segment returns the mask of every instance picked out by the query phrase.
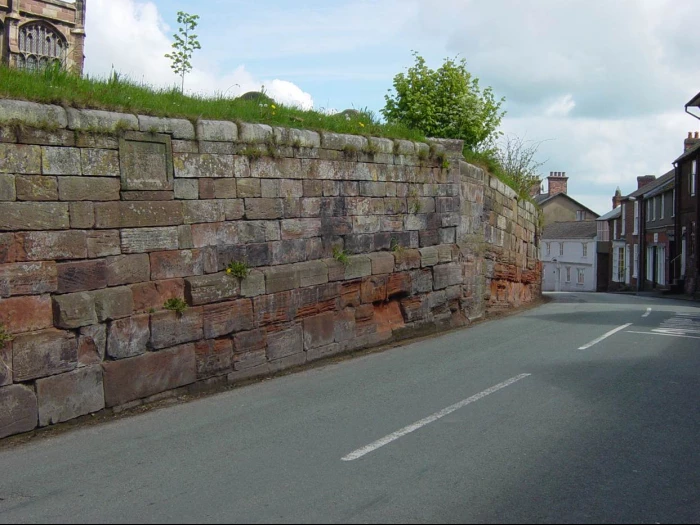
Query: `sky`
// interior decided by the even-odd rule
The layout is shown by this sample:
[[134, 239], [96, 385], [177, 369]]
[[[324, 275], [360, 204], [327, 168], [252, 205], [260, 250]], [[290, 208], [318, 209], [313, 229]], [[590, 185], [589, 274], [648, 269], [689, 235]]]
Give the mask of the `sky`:
[[322, 110], [368, 109], [378, 113], [383, 107], [394, 76], [413, 64], [412, 50], [421, 54], [432, 68], [438, 68], [446, 57], [465, 58], [469, 72], [505, 100], [501, 131], [539, 145], [537, 160], [545, 164], [539, 169], [545, 178], [552, 171], [566, 172], [569, 177], [569, 195], [602, 215], [611, 209], [612, 196], [619, 185], [625, 195], [635, 190], [638, 175], [664, 175], [683, 151], [683, 141], [689, 131], [700, 131], [700, 121], [684, 113], [684, 105], [700, 91], [697, 33], [700, 5], [697, 0], [489, 0], [248, 0], [88, 0], [87, 9], [86, 74], [105, 77], [112, 69], [153, 86], [170, 86], [178, 83], [167, 59], [180, 10], [200, 16], [198, 33], [202, 48], [193, 57], [194, 71], [186, 78], [186, 89], [196, 93], [237, 95], [263, 87], [277, 102]]

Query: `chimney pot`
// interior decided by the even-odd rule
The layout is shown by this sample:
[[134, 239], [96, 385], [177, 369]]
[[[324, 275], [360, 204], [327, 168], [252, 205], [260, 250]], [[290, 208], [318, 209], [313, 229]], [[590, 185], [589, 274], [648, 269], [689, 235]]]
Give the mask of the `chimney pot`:
[[692, 139], [693, 137], [693, 132], [691, 131], [689, 132], [688, 133], [688, 139]]
[[695, 140], [696, 139], [700, 139], [700, 132], [698, 132], [696, 131], [694, 135]]

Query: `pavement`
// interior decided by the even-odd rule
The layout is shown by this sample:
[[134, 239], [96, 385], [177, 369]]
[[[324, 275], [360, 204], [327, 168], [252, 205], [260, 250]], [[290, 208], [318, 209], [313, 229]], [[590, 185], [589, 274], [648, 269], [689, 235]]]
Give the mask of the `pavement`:
[[199, 400], [102, 425], [84, 428], [0, 452], [0, 523], [110, 522], [345, 523], [697, 523], [700, 519], [700, 400], [700, 308], [685, 301], [609, 294], [552, 294], [550, 303], [515, 316], [479, 324], [473, 328], [265, 382]]

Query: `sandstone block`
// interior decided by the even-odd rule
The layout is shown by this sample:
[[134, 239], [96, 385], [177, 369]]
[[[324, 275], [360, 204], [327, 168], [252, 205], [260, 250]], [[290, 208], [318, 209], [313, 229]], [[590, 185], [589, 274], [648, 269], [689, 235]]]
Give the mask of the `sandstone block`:
[[387, 283], [387, 299], [411, 295], [413, 291], [413, 286], [411, 274], [407, 272], [400, 273], [396, 273], [389, 275]]
[[405, 324], [399, 301], [391, 301], [386, 303], [378, 305], [375, 305], [375, 315], [374, 317], [378, 333], [386, 333], [391, 334], [394, 330], [398, 330], [404, 328]]
[[151, 280], [162, 280], [200, 275], [204, 274], [204, 262], [201, 250], [182, 250], [178, 251], [155, 252], [150, 254], [151, 276]]
[[443, 228], [439, 230], [439, 240], [440, 244], [454, 244], [456, 241], [456, 227], [451, 227], [449, 228]]
[[107, 340], [107, 327], [103, 324], [98, 325], [94, 325], [81, 328], [78, 340], [78, 367], [84, 367], [99, 364], [103, 361], [106, 354]]
[[148, 281], [150, 280], [150, 259], [148, 254], [138, 254], [136, 255], [131, 255], [111, 257], [107, 258], [107, 277], [109, 286], [117, 286]]
[[253, 331], [243, 332], [235, 335], [233, 339], [234, 345], [234, 353], [239, 354], [250, 353], [260, 351], [264, 353], [267, 346], [267, 336], [265, 330], [251, 330]]
[[0, 387], [4, 387], [13, 383], [12, 362], [12, 342], [9, 341], [0, 346]]
[[21, 295], [38, 295], [49, 293], [56, 292], [58, 288], [58, 277], [56, 264], [53, 262], [35, 262], [31, 263], [0, 264], [0, 297], [7, 297]]
[[197, 341], [203, 338], [203, 312], [201, 308], [192, 308], [185, 311], [181, 314], [174, 312], [165, 311], [156, 313], [151, 316], [151, 343], [153, 348], [158, 349], [172, 347], [184, 343]]
[[397, 272], [420, 268], [422, 259], [420, 250], [404, 250], [399, 252], [395, 253], [396, 264], [395, 269]]
[[207, 223], [220, 222], [226, 220], [226, 212], [224, 200], [201, 200], [199, 201], [183, 201], [183, 215], [185, 224]]
[[197, 123], [197, 138], [202, 141], [227, 142], [235, 142], [238, 137], [238, 129], [235, 123], [226, 121], [199, 120]]
[[127, 254], [146, 253], [156, 251], [177, 250], [179, 246], [178, 227], [167, 227], [165, 228], [151, 228], [125, 229], [121, 230], [121, 249], [122, 253]]
[[0, 230], [13, 231], [25, 230], [65, 230], [70, 228], [69, 213], [69, 209], [68, 204], [60, 203], [18, 202], [0, 202]]
[[[246, 179], [236, 179], [237, 191], [237, 196], [240, 198], [262, 198], [262, 193], [261, 180], [256, 178], [250, 178]], [[279, 181], [275, 181], [275, 182], [279, 183]]]
[[264, 326], [279, 323], [289, 322], [295, 318], [296, 314], [296, 306], [291, 292], [284, 292], [280, 293], [261, 296], [254, 298], [254, 308], [257, 326]]
[[265, 285], [265, 278], [264, 273], [256, 270], [252, 270], [245, 279], [241, 279], [241, 296], [250, 298], [265, 294], [266, 290]]
[[272, 294], [294, 289], [300, 287], [300, 269], [295, 265], [286, 265], [264, 269], [266, 284], [266, 293]]
[[245, 208], [246, 218], [249, 220], [265, 220], [282, 218], [283, 214], [283, 201], [280, 199], [261, 199], [245, 199]]
[[381, 230], [381, 218], [378, 216], [352, 216], [353, 226], [353, 233], [358, 234], [363, 234], [376, 233]]
[[101, 229], [131, 228], [170, 226], [177, 226], [184, 223], [182, 201], [164, 201], [162, 202], [112, 202], [95, 204], [96, 228]]
[[105, 406], [102, 369], [99, 365], [43, 379], [37, 381], [37, 392], [39, 416], [39, 426], [46, 426], [59, 423], [102, 410]]
[[68, 124], [66, 111], [60, 106], [13, 100], [0, 100], [0, 122], [5, 122], [18, 121], [30, 127], [45, 127], [49, 126], [54, 128], [65, 129]]
[[184, 279], [174, 279], [169, 280], [139, 283], [131, 286], [134, 300], [134, 312], [146, 312], [153, 308], [161, 308], [168, 299], [175, 298], [184, 299]]
[[72, 202], [69, 206], [70, 225], [72, 229], [90, 229], [94, 227], [94, 204], [91, 202]]
[[254, 318], [252, 302], [250, 299], [242, 300], [218, 304], [204, 307], [203, 314], [203, 323], [204, 337], [207, 339], [213, 339], [235, 333], [254, 329]]
[[157, 133], [163, 133], [172, 135], [174, 139], [187, 140], [193, 140], [196, 138], [195, 133], [195, 129], [193, 125], [190, 121], [183, 119], [161, 118], [139, 115], [138, 118], [140, 132]]
[[0, 173], [27, 174], [41, 174], [41, 146], [36, 146], [0, 143]]
[[418, 270], [410, 272], [409, 274], [411, 278], [412, 286], [412, 295], [427, 293], [433, 291], [433, 275], [430, 269]]
[[143, 398], [190, 384], [196, 381], [196, 363], [195, 348], [192, 343], [167, 350], [153, 353], [148, 353], [138, 357], [103, 364], [104, 378], [105, 401], [107, 407], [119, 406], [134, 400]]
[[208, 378], [228, 372], [233, 369], [233, 343], [229, 338], [222, 340], [211, 340], [201, 341], [195, 344], [195, 353], [198, 379]]
[[387, 276], [373, 276], [363, 280], [361, 287], [361, 299], [362, 303], [374, 303], [387, 300]]
[[271, 255], [271, 264], [276, 265], [280, 265], [291, 264], [304, 261], [308, 259], [306, 251], [307, 247], [305, 240], [301, 239], [297, 240], [293, 240], [276, 242], [270, 243]]
[[267, 364], [267, 358], [266, 351], [264, 349], [241, 353], [235, 353], [233, 357], [235, 371], [248, 371], [263, 370], [263, 374], [268, 373]]
[[419, 297], [412, 297], [401, 300], [401, 309], [406, 323], [410, 323], [418, 321], [423, 321], [427, 319], [430, 313], [429, 303], [424, 295]]
[[54, 325], [60, 328], [69, 329], [73, 329], [98, 323], [95, 307], [95, 302], [92, 295], [86, 292], [72, 294], [53, 297]]
[[34, 393], [33, 389], [23, 385], [15, 385], [0, 388], [0, 439], [13, 435], [30, 431], [37, 427], [38, 421], [38, 411], [36, 395]]
[[71, 108], [67, 108], [68, 128], [73, 130], [88, 131], [99, 130], [104, 131], [131, 130], [135, 131], [139, 129], [138, 120], [135, 115], [118, 113], [96, 110], [78, 110]]
[[13, 201], [17, 200], [16, 185], [16, 179], [15, 175], [4, 174], [0, 174], [0, 201]]
[[74, 231], [44, 232], [40, 231], [17, 234], [16, 238], [21, 248], [21, 252], [24, 259], [30, 261], [53, 260], [62, 260], [83, 259], [87, 257], [87, 239], [86, 232], [73, 230]]
[[197, 179], [180, 179], [174, 181], [174, 193], [175, 199], [182, 200], [197, 200], [199, 197], [199, 183]]
[[278, 332], [268, 333], [267, 338], [267, 355], [269, 360], [273, 361], [297, 354], [302, 353], [304, 349], [303, 338], [303, 330], [301, 325], [296, 325], [290, 329]]
[[75, 336], [69, 332], [52, 329], [34, 333], [18, 335], [13, 341], [13, 382], [22, 382], [63, 373], [76, 369], [78, 364], [77, 355], [77, 341]]
[[29, 296], [13, 297], [5, 299], [0, 299], [0, 321], [12, 335], [13, 334], [41, 330], [52, 327], [53, 323], [52, 305], [50, 296]]
[[310, 262], [295, 264], [299, 277], [299, 286], [303, 288], [328, 283], [328, 268], [323, 261], [310, 261]]
[[451, 263], [434, 267], [433, 271], [434, 275], [434, 290], [440, 290], [463, 283], [462, 266], [458, 263]]
[[359, 255], [348, 257], [348, 261], [345, 267], [345, 280], [351, 280], [366, 277], [372, 275], [372, 261], [368, 256]]
[[131, 288], [127, 287], [116, 287], [98, 291], [93, 293], [95, 304], [95, 309], [99, 322], [124, 318], [132, 315], [134, 308], [133, 294]]
[[120, 182], [116, 179], [112, 179], [81, 177], [59, 177], [58, 184], [59, 201], [116, 201], [120, 200]]
[[393, 273], [395, 264], [394, 254], [381, 251], [376, 253], [372, 253], [368, 255], [372, 264], [372, 274], [375, 275], [388, 274]]
[[427, 247], [419, 250], [421, 255], [421, 267], [425, 268], [434, 266], [438, 264], [439, 260], [439, 253], [437, 247]]
[[335, 340], [335, 314], [331, 312], [312, 317], [303, 320], [304, 340], [304, 349], [307, 350], [323, 347], [332, 344]]
[[428, 230], [419, 232], [420, 238], [420, 247], [433, 247], [438, 245], [440, 241], [439, 234], [438, 230]]
[[150, 339], [150, 315], [140, 315], [117, 320], [109, 323], [106, 352], [109, 357], [116, 360], [134, 357], [146, 353]]
[[290, 219], [281, 221], [281, 239], [286, 240], [303, 239], [321, 236], [322, 226], [322, 221], [319, 219], [308, 218], [306, 219]]
[[240, 282], [238, 278], [228, 275], [224, 272], [210, 275], [191, 277], [185, 279], [185, 295], [189, 304], [193, 306], [196, 306], [224, 301], [236, 297], [240, 295]]
[[267, 125], [259, 124], [242, 123], [239, 132], [239, 140], [244, 143], [255, 144], [264, 143], [273, 138], [273, 131], [271, 127]]
[[[58, 187], [57, 179], [52, 177], [33, 175], [18, 175], [15, 180], [16, 194], [15, 196], [18, 201], [55, 201], [59, 200]], [[2, 200], [15, 200], [15, 198], [9, 199], [0, 199]]]
[[301, 352], [296, 354], [268, 362], [269, 373], [275, 373], [292, 368], [301, 366], [305, 364], [307, 360], [307, 356], [306, 352]]
[[107, 287], [107, 266], [105, 260], [102, 259], [98, 260], [93, 260], [74, 262], [59, 263], [57, 266], [57, 289], [58, 293], [63, 294], [101, 289]]
[[120, 244], [119, 231], [92, 231], [87, 234], [87, 240], [88, 258], [98, 258], [102, 257], [115, 256], [120, 254]]
[[173, 161], [175, 173], [175, 178], [200, 178], [203, 174], [209, 178], [230, 178], [234, 177], [234, 155], [197, 154], [179, 153], [173, 155]]
[[82, 175], [81, 158], [80, 150], [76, 148], [54, 147], [42, 147], [42, 173], [45, 175]]
[[13, 233], [0, 233], [0, 263], [4, 264], [9, 263], [14, 263], [19, 259], [23, 261], [24, 257], [20, 257], [21, 246]]

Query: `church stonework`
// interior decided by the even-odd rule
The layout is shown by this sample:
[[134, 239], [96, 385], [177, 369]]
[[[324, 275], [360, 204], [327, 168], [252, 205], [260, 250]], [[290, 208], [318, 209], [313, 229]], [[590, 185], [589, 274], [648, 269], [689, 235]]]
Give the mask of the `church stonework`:
[[84, 62], [85, 20], [86, 0], [77, 0], [73, 3], [60, 0], [0, 0], [0, 62], [22, 69], [37, 70], [55, 64], [82, 75]]

